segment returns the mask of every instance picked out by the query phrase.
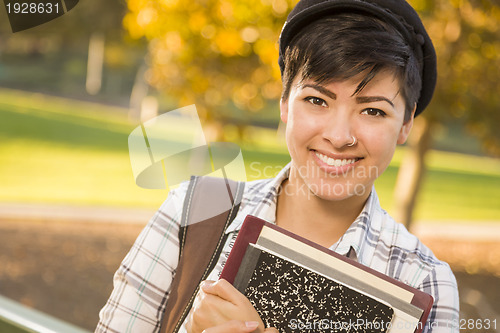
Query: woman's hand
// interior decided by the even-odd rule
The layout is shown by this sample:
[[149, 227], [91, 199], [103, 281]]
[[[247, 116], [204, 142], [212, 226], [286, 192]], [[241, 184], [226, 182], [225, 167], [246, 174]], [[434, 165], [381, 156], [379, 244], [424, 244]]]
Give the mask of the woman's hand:
[[[234, 327], [231, 325], [238, 325], [246, 330], [240, 332], [264, 332], [264, 325], [257, 312], [248, 299], [228, 282], [222, 279], [216, 282], [212, 281], [203, 281], [195, 300], [187, 323], [186, 328], [189, 333], [214, 332], [225, 332], [226, 327]], [[257, 326], [249, 329], [245, 322], [256, 322]]]
[[[221, 325], [204, 330], [202, 333], [247, 333], [254, 332], [258, 327], [259, 323], [251, 321], [249, 322], [245, 322], [236, 320], [232, 320]], [[279, 333], [277, 329], [273, 328], [268, 328], [264, 330], [264, 333]]]

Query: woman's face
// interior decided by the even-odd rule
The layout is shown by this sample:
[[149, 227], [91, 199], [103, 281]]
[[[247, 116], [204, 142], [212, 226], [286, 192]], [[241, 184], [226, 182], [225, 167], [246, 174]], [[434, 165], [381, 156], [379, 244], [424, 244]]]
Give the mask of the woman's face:
[[[414, 119], [404, 123], [405, 104], [400, 92], [400, 85], [391, 72], [383, 71], [373, 78], [361, 91], [353, 95], [361, 79], [361, 75], [345, 81], [319, 85], [315, 81], [295, 79], [288, 99], [280, 104], [281, 118], [286, 124], [286, 141], [292, 160], [292, 169], [290, 180], [302, 188], [296, 188], [303, 193], [307, 192], [326, 200], [342, 200], [355, 196], [368, 197], [375, 179], [386, 169], [392, 158], [396, 145], [405, 143]], [[353, 142], [355, 137], [355, 144], [350, 146]]]

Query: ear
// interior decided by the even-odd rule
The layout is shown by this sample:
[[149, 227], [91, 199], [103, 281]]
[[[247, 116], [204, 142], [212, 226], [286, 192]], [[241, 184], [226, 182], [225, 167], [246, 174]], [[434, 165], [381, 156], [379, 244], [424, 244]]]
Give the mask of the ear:
[[411, 114], [410, 119], [403, 123], [399, 135], [398, 134], [397, 144], [404, 144], [406, 141], [409, 135], [413, 125], [414, 117], [416, 109], [416, 104]]
[[286, 100], [281, 99], [280, 102], [280, 116], [281, 120], [285, 123], [287, 123], [288, 119], [288, 99]]

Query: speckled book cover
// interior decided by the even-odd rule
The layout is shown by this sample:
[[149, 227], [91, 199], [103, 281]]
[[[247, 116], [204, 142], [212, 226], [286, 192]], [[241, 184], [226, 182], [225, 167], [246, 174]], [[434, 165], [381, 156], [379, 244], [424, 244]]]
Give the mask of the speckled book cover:
[[428, 294], [394, 279], [335, 252], [254, 216], [248, 215], [241, 227], [236, 240], [219, 278], [224, 279], [231, 283], [247, 296], [259, 313], [266, 325], [277, 327], [282, 332], [356, 332], [421, 333], [433, 304], [433, 298]]
[[393, 309], [382, 302], [315, 272], [297, 263], [267, 251], [250, 243], [241, 265], [234, 282], [235, 287], [245, 294], [255, 308], [266, 325], [275, 327], [281, 332], [387, 332], [394, 314]]

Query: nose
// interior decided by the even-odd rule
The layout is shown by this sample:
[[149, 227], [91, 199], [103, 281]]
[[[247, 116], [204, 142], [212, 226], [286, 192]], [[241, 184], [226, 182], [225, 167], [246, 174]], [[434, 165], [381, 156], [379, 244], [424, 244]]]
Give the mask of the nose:
[[323, 138], [327, 141], [334, 147], [338, 149], [343, 148], [347, 146], [352, 146], [355, 141], [353, 133], [353, 121], [350, 117], [348, 113], [344, 112], [332, 112], [330, 119], [324, 123], [323, 134]]

